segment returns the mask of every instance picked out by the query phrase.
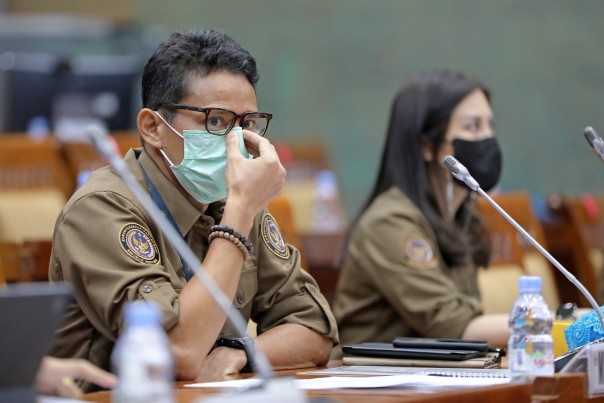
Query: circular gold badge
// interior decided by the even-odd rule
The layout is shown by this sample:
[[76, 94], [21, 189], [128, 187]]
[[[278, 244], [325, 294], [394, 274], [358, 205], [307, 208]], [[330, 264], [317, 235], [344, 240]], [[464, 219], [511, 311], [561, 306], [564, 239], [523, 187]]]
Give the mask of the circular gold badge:
[[409, 231], [403, 238], [401, 244], [401, 257], [403, 261], [411, 266], [411, 267], [419, 269], [431, 269], [437, 267], [437, 260], [428, 241], [417, 231]]
[[124, 226], [120, 232], [120, 243], [123, 249], [131, 258], [140, 263], [155, 264], [159, 262], [159, 254], [157, 245], [148, 230], [138, 224], [132, 223]]
[[262, 219], [261, 232], [263, 240], [269, 249], [277, 256], [281, 258], [286, 259], [290, 256], [289, 250], [276, 223], [274, 219], [271, 215], [267, 213]]

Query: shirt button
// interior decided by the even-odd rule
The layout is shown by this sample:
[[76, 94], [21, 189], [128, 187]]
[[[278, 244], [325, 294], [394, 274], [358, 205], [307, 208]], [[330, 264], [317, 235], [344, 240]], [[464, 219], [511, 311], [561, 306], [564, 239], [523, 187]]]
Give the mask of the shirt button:
[[142, 291], [146, 293], [148, 293], [152, 292], [153, 288], [153, 285], [149, 284], [147, 284], [143, 286]]
[[205, 218], [203, 218], [201, 222], [203, 226], [207, 226], [206, 227], [211, 225], [211, 223], [209, 219]]
[[315, 294], [317, 291], [315, 287], [311, 285], [307, 285], [307, 288], [310, 293]]
[[243, 304], [245, 301], [245, 296], [243, 292], [239, 292], [236, 298], [236, 299], [239, 304]]

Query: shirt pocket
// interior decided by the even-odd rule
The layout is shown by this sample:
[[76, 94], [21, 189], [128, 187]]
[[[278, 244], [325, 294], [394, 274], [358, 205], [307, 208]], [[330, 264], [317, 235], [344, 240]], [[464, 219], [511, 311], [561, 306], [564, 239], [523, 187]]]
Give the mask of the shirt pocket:
[[257, 293], [258, 289], [257, 266], [245, 265], [241, 273], [237, 291], [233, 303], [236, 308], [241, 310], [247, 306], [253, 299]]

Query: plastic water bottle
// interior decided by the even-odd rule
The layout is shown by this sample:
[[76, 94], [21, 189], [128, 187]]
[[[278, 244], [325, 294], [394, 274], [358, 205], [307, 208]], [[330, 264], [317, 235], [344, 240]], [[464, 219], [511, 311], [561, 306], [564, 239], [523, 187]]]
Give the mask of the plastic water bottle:
[[161, 313], [158, 307], [142, 301], [138, 301], [127, 306], [125, 313], [125, 330], [119, 338], [114, 348], [112, 356], [112, 363], [118, 378], [118, 383], [112, 394], [112, 403], [141, 403], [146, 402], [169, 403], [175, 402], [172, 383], [174, 379], [173, 363], [166, 334], [161, 324]]
[[313, 203], [312, 220], [312, 227], [313, 231], [321, 233], [336, 233], [342, 230], [343, 224], [343, 219], [341, 202], [338, 189], [336, 175], [331, 171], [325, 170], [317, 173], [315, 179], [315, 190]]
[[541, 295], [542, 282], [540, 277], [532, 276], [522, 276], [519, 280], [519, 295], [512, 308], [509, 318], [509, 327], [511, 334], [508, 345], [509, 368], [512, 382], [532, 382], [536, 376], [550, 376], [554, 374], [553, 340], [551, 335], [552, 325], [552, 315], [545, 301]]
[[28, 121], [27, 126], [27, 133], [29, 137], [33, 140], [38, 141], [42, 140], [50, 135], [50, 125], [47, 118], [43, 116], [35, 116]]

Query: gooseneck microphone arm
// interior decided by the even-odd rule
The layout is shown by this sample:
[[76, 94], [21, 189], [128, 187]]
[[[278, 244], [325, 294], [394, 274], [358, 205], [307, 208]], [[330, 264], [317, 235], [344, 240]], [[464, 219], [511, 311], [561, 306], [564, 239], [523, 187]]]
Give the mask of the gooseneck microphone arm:
[[[183, 264], [189, 266], [194, 272], [196, 277], [207, 290], [215, 301], [226, 314], [227, 318], [234, 327], [240, 337], [245, 336], [247, 325], [241, 315], [236, 309], [232, 309], [232, 304], [203, 267], [201, 263], [185, 242], [183, 238], [170, 223], [143, 188], [137, 181], [129, 170], [125, 163], [117, 154], [106, 133], [100, 127], [92, 126], [87, 129], [87, 135], [92, 141], [98, 153], [108, 161], [132, 192], [177, 251], [179, 255], [184, 260]], [[254, 364], [257, 371], [262, 379], [264, 384], [273, 377], [270, 363], [260, 349], [254, 351], [247, 351], [249, 357], [255, 357]], [[246, 344], [245, 349], [255, 348]]]
[[604, 328], [604, 314], [599, 308], [598, 304], [585, 287], [546, 250], [525, 230], [490, 197], [486, 192], [481, 189], [478, 183], [469, 173], [466, 167], [464, 166], [452, 156], [449, 155], [444, 158], [443, 163], [446, 168], [450, 171], [453, 176], [462, 181], [470, 188], [478, 193], [483, 197], [519, 232], [542, 254], [581, 292], [588, 301], [591, 306], [598, 314], [603, 330]]

